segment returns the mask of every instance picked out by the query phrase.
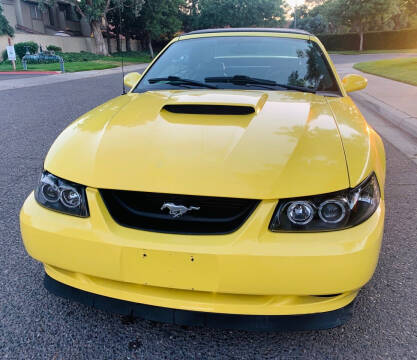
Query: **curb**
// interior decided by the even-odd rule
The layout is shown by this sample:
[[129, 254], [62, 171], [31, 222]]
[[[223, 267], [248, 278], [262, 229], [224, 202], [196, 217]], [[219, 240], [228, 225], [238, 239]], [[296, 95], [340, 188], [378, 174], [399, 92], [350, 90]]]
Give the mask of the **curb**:
[[369, 108], [380, 116], [385, 120], [391, 123], [402, 130], [406, 132], [413, 137], [417, 138], [417, 118], [414, 117], [391, 106], [376, 98], [366, 93], [358, 93], [351, 97], [360, 98]]
[[0, 72], [0, 75], [24, 75], [28, 74], [39, 75], [48, 75], [57, 74], [61, 74], [61, 71], [7, 71], [3, 72]]
[[[102, 76], [118, 74], [122, 74], [120, 67], [116, 68], [100, 70], [93, 70], [61, 74], [61, 76], [50, 76], [30, 77], [26, 77], [10, 79], [5, 79], [0, 81], [0, 91], [11, 90], [22, 88], [38, 86], [44, 86], [58, 83]], [[142, 64], [136, 64], [125, 66], [125, 73], [132, 71], [137, 71], [142, 72], [149, 64], [144, 63]], [[45, 71], [40, 73], [45, 74]]]

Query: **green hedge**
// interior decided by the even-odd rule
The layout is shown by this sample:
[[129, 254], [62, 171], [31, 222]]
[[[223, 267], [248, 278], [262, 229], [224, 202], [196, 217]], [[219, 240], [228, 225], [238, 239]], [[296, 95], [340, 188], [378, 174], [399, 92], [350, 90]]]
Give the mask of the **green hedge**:
[[29, 41], [28, 42], [24, 42], [16, 43], [14, 46], [17, 57], [19, 57], [21, 60], [26, 53], [26, 46], [31, 54], [36, 54], [38, 51], [38, 44], [34, 43], [36, 42]]
[[[14, 44], [15, 51], [17, 58], [17, 60], [22, 59], [26, 52], [26, 48], [27, 46], [29, 51], [32, 55], [33, 54], [37, 53], [38, 49], [38, 45], [35, 43], [31, 41], [27, 42], [22, 42]], [[6, 50], [3, 50], [1, 54], [3, 61], [8, 61], [7, 52]]]
[[[417, 29], [405, 29], [407, 30], [391, 31], [369, 32], [364, 34], [364, 50], [385, 50], [408, 49], [417, 49]], [[360, 40], [359, 34], [353, 33], [349, 33], [347, 34], [322, 34], [318, 35], [319, 38], [323, 43], [328, 51], [359, 50]]]
[[60, 52], [62, 52], [62, 48], [54, 45], [48, 45], [46, 49], [49, 51]]
[[80, 53], [68, 52], [65, 53], [61, 52], [56, 52], [56, 54], [62, 57], [65, 63], [66, 62], [71, 62], [90, 61], [99, 60], [103, 59], [103, 56], [101, 55], [94, 54], [89, 52], [81, 51]]
[[360, 39], [359, 35], [350, 33], [348, 34], [322, 34], [318, 35], [318, 37], [328, 51], [354, 50], [358, 50], [360, 43]]

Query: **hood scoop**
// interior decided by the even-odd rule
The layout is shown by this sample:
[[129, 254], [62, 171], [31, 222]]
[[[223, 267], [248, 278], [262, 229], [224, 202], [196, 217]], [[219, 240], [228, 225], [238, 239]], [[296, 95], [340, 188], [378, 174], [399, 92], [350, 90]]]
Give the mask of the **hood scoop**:
[[185, 114], [191, 114], [214, 115], [249, 115], [255, 113], [255, 108], [252, 106], [242, 105], [244, 106], [232, 105], [203, 104], [174, 104], [170, 105], [166, 105], [162, 108], [165, 110], [172, 113]]
[[201, 90], [189, 90], [187, 91], [179, 91], [171, 94], [162, 106], [162, 110], [172, 113], [181, 114], [216, 115], [247, 115], [258, 114], [268, 99], [268, 95], [260, 91], [245, 91], [247, 92], [228, 90], [215, 90], [211, 91]]

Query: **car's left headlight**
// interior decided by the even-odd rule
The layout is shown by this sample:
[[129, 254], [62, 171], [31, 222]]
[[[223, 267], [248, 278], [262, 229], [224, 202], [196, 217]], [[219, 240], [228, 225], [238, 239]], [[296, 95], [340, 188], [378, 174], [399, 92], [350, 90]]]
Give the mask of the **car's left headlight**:
[[43, 206], [56, 211], [71, 215], [82, 217], [88, 217], [89, 215], [85, 189], [85, 186], [74, 183], [57, 177], [46, 171], [45, 170], [42, 174], [37, 187], [35, 190], [35, 199]]
[[379, 205], [380, 201], [380, 188], [375, 174], [373, 173], [359, 185], [355, 188], [329, 194], [299, 198], [279, 200], [278, 204], [271, 221], [269, 228], [271, 231], [296, 232], [302, 231], [309, 232], [336, 230], [348, 228], [359, 224], [365, 221], [375, 212]]

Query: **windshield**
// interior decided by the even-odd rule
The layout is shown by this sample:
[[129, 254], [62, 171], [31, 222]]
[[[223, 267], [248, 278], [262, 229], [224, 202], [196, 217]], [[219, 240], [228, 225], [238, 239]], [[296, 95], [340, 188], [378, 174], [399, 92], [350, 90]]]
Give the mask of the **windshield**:
[[177, 41], [168, 48], [144, 76], [134, 91], [139, 92], [170, 89], [187, 88], [193, 89], [198, 88], [241, 89], [264, 89], [279, 90], [340, 92], [337, 83], [327, 61], [319, 46], [314, 42], [302, 39], [282, 38], [276, 37], [234, 36], [232, 37], [217, 37], [197, 38]]

